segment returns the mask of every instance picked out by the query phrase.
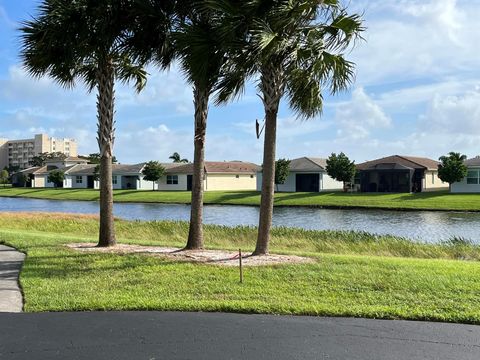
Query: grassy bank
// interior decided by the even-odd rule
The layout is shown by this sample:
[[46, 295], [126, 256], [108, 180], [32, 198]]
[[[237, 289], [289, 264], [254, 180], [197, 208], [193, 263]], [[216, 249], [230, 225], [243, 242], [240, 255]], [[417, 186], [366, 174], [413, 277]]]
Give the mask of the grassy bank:
[[[463, 243], [454, 243], [435, 245], [418, 244], [403, 239], [345, 232], [306, 231], [291, 229], [278, 229], [273, 233], [272, 252], [299, 254], [310, 256], [316, 261], [312, 264], [272, 266], [245, 269], [245, 284], [238, 284], [238, 269], [202, 264], [176, 263], [169, 260], [151, 256], [80, 253], [64, 248], [63, 243], [95, 241], [97, 228], [96, 219], [90, 216], [0, 214], [0, 241], [14, 246], [28, 254], [21, 276], [21, 282], [26, 298], [25, 311], [103, 310], [158, 310], [221, 311], [290, 314], [299, 314], [416, 319], [480, 323], [480, 281], [480, 264], [475, 261], [451, 260], [461, 258], [480, 259], [480, 251], [478, 247]], [[188, 229], [186, 223], [170, 222], [139, 222], [117, 221], [118, 237], [122, 243], [183, 246]], [[206, 244], [212, 248], [219, 248], [253, 250], [255, 230], [246, 226], [233, 229], [215, 226], [206, 226]]]
[[[346, 208], [351, 207], [394, 209], [417, 210], [427, 210], [480, 211], [480, 194], [451, 194], [445, 191], [428, 193], [406, 194], [375, 194], [353, 193], [277, 193], [275, 199], [275, 206], [316, 206]], [[95, 201], [99, 199], [99, 191], [89, 189], [46, 189], [0, 188], [0, 196], [64, 200], [80, 200]], [[183, 191], [149, 191], [127, 190], [116, 190], [114, 193], [115, 201], [120, 202], [176, 203], [189, 203], [191, 194]], [[260, 201], [260, 193], [252, 191], [244, 191], [240, 192], [205, 192], [205, 203], [212, 204], [258, 205]]]

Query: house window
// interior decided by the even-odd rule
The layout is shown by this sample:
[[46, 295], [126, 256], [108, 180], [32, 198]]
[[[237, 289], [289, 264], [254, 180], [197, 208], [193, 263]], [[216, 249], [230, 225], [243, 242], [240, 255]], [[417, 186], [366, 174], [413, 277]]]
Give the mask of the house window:
[[112, 176], [112, 183], [113, 185], [117, 185], [118, 184], [118, 180], [116, 175]]
[[81, 176], [76, 176], [76, 184], [82, 184], [83, 182], [83, 177]]
[[432, 184], [435, 184], [435, 175], [432, 171]]
[[479, 184], [479, 172], [476, 170], [469, 170], [467, 174], [467, 184]]
[[167, 175], [167, 184], [170, 185], [177, 185], [178, 183], [178, 175]]

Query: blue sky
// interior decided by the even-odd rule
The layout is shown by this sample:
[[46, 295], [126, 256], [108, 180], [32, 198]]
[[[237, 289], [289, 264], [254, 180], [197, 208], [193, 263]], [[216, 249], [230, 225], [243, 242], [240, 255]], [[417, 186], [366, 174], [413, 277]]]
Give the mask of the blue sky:
[[[449, 151], [459, 151], [471, 157], [480, 154], [480, 56], [478, 51], [480, 0], [366, 0], [350, 2], [350, 10], [365, 13], [366, 39], [346, 56], [357, 64], [357, 79], [350, 91], [333, 98], [327, 96], [322, 117], [307, 121], [298, 121], [284, 104], [280, 113], [277, 157], [293, 158], [303, 156], [327, 157], [330, 153], [343, 151], [358, 163], [370, 159], [395, 154], [426, 156], [436, 159]], [[0, 138], [24, 138], [42, 132], [58, 137], [77, 138], [82, 155], [98, 151], [95, 138], [96, 125], [95, 98], [81, 87], [71, 90], [62, 89], [48, 79], [32, 80], [22, 68], [18, 58], [19, 42], [18, 23], [34, 14], [39, 1], [27, 0], [0, 0]], [[174, 66], [169, 73], [160, 73], [154, 68], [149, 69], [150, 76], [147, 88], [139, 95], [127, 86], [117, 86], [117, 130], [115, 153], [122, 163], [131, 163], [152, 160], [166, 161], [174, 150], [191, 160], [193, 151], [193, 107], [191, 90]], [[244, 160], [261, 163], [263, 141], [256, 139], [254, 132], [255, 119], [263, 118], [263, 109], [252, 85], [240, 101], [223, 107], [210, 107], [206, 151], [208, 160]]]

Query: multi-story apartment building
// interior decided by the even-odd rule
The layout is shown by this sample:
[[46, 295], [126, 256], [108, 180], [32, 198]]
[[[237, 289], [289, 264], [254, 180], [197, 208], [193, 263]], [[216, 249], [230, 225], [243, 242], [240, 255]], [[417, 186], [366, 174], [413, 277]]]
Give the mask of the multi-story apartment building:
[[77, 142], [73, 139], [58, 139], [53, 137], [49, 137], [45, 134], [37, 134], [33, 139], [13, 140], [0, 139], [0, 169], [2, 169], [6, 166], [19, 166], [20, 169], [24, 169], [29, 167], [29, 164], [33, 157], [41, 153], [61, 152], [68, 156], [76, 157], [78, 155], [77, 150]]

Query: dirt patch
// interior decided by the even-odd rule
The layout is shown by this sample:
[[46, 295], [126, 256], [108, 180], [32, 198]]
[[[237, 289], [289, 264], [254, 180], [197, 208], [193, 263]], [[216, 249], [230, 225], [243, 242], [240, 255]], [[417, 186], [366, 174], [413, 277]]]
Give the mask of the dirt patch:
[[[178, 261], [183, 261], [203, 263], [207, 263], [224, 266], [239, 266], [239, 258], [238, 253], [232, 251], [216, 250], [183, 250], [179, 248], [168, 247], [146, 246], [123, 244], [119, 244], [114, 247], [108, 248], [98, 248], [95, 244], [89, 243], [78, 243], [74, 244], [68, 244], [65, 246], [78, 251], [91, 252], [126, 254], [141, 254], [164, 257]], [[252, 256], [248, 255], [242, 255], [242, 262], [244, 266], [258, 266], [288, 264], [302, 264], [315, 262], [312, 258], [303, 257], [291, 255], [284, 255], [272, 254], [265, 256]]]

